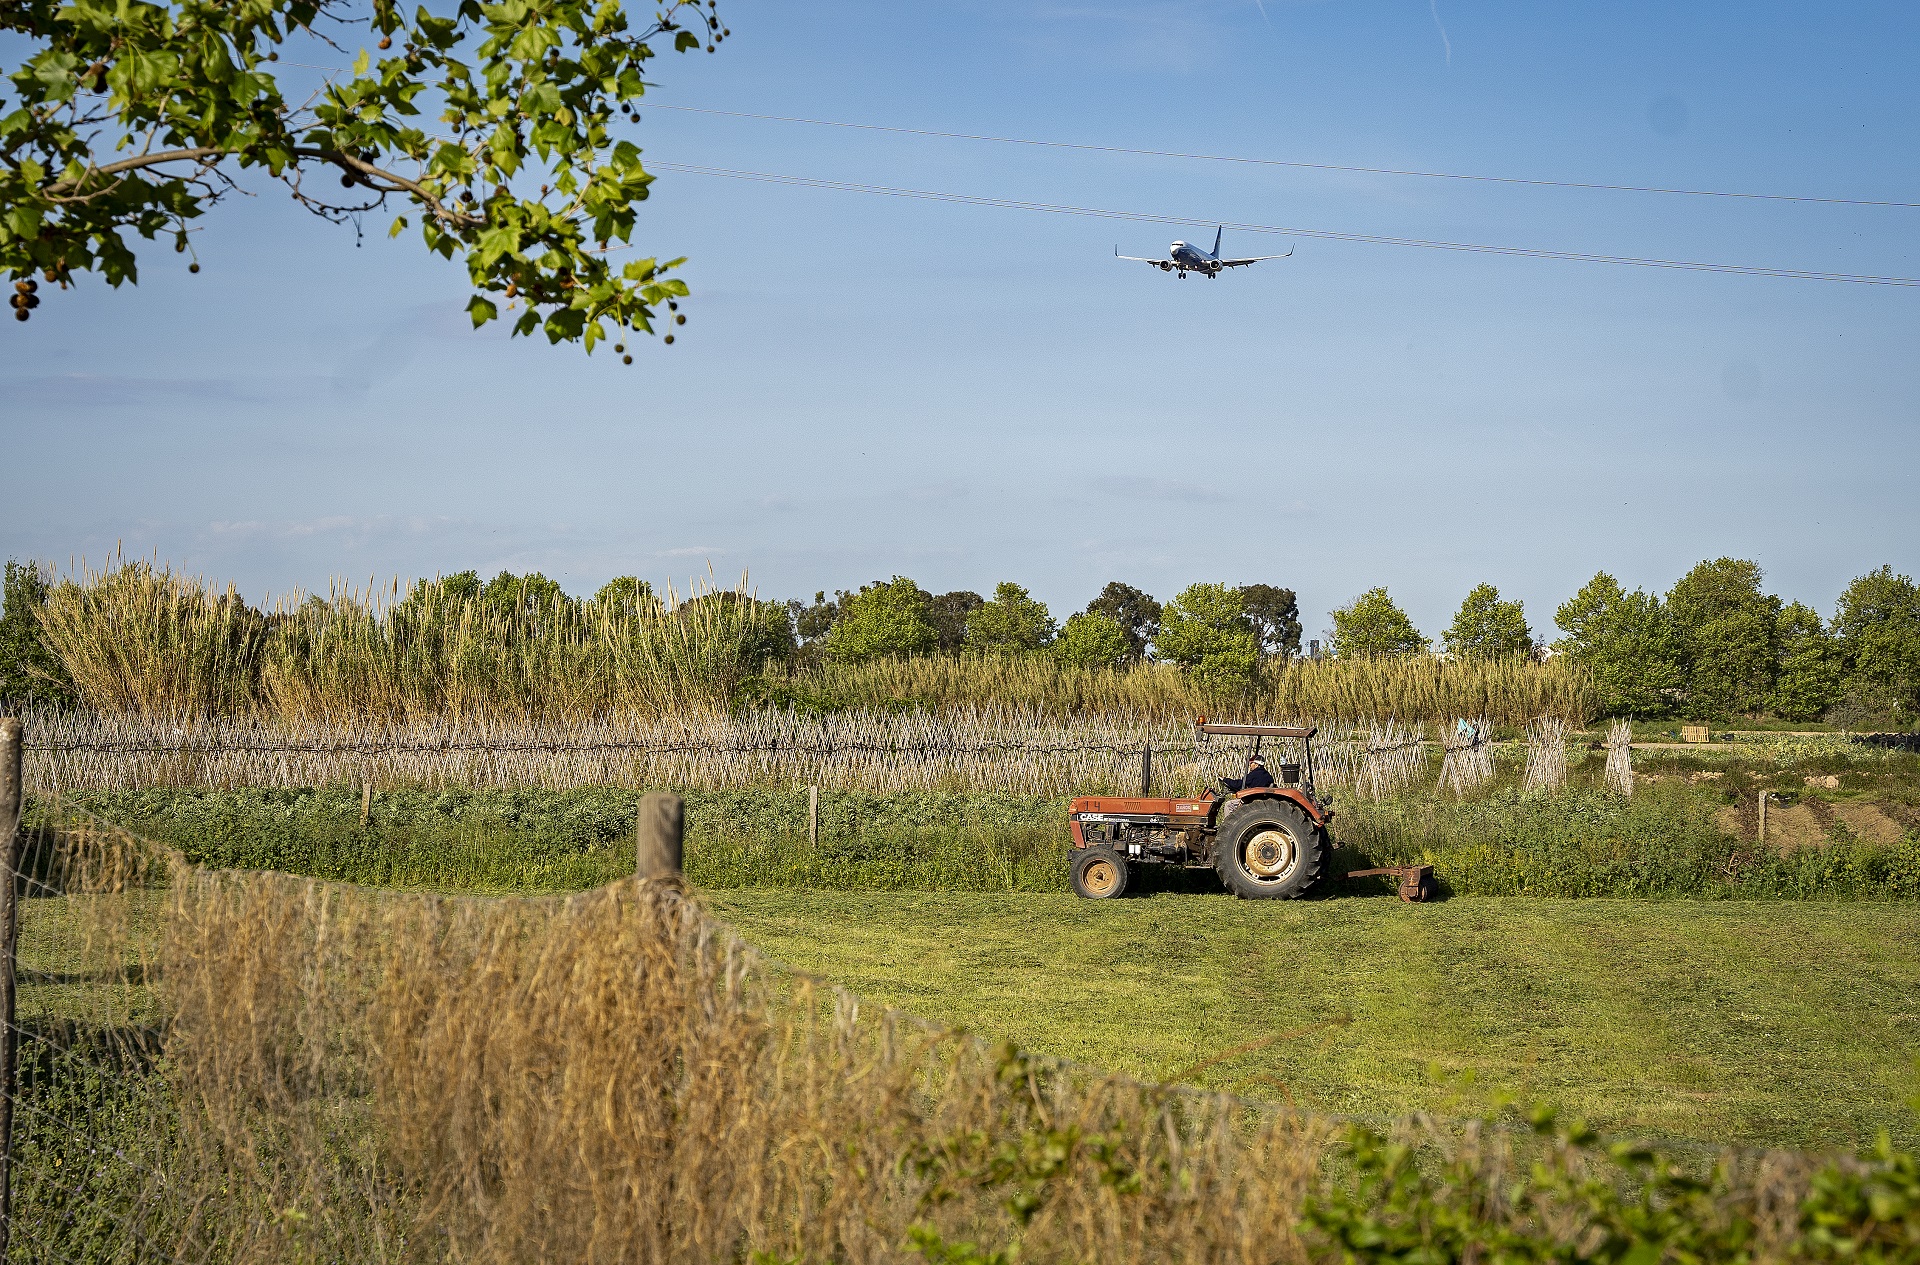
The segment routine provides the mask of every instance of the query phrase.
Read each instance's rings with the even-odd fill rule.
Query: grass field
[[[1423,1109],[1457,1116],[1489,1109],[1506,1093],[1524,1104],[1547,1101],[1621,1134],[1818,1148],[1862,1146],[1883,1126],[1909,1147],[1920,1137],[1913,1104],[1920,1085],[1920,910],[1910,905],[1461,898],[1422,907],[1364,898],[1271,905],[1176,893],[1099,904],[1043,893],[969,893],[710,891],[707,903],[772,957],[836,980],[864,997],[1045,1052],[1144,1077],[1185,1080],[1325,1111],[1381,1118]]]

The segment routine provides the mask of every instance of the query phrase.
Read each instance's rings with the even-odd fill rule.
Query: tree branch
[[[127,172],[166,163],[185,161],[201,161],[227,152],[216,148],[200,147],[139,155],[104,165],[89,167],[78,180],[60,180],[46,187],[45,193],[51,198],[60,198],[67,193],[84,188],[94,177],[111,177]]]
[[[317,158],[334,164],[347,171],[367,179],[369,186],[382,193],[404,191],[416,197],[438,218],[463,227],[476,228],[484,226],[486,219],[448,208],[439,198],[417,182],[377,167],[352,154],[336,150],[313,147],[296,147],[292,152],[298,157]],[[371,184],[371,178],[389,181],[395,188],[381,189]]]

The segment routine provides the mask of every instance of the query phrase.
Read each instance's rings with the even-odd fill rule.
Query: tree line
[[[1697,564],[1665,594],[1630,591],[1601,571],[1555,611],[1558,639],[1536,638],[1522,604],[1483,582],[1468,592],[1437,644],[1422,633],[1382,586],[1368,590],[1333,612],[1323,653],[1349,659],[1436,654],[1465,661],[1565,655],[1593,675],[1606,714],[1711,719],[1768,714],[1790,721],[1907,727],[1920,717],[1920,586],[1885,566],[1853,580],[1828,621],[1806,604],[1765,593],[1763,570],[1753,561],[1724,558]],[[674,607],[679,616],[711,609],[743,644],[743,660],[800,668],[918,657],[1046,657],[1081,669],[1124,669],[1147,660],[1174,664],[1210,692],[1237,693],[1302,653],[1303,626],[1295,592],[1272,584],[1193,583],[1164,603],[1138,587],[1115,580],[1062,622],[1023,586],[1003,581],[988,598],[966,589],[933,594],[905,576],[799,601],[769,601],[730,591],[707,594]],[[616,577],[587,599],[573,599],[545,575],[501,573],[488,582],[469,570],[413,585],[382,617],[400,638],[470,609],[500,636],[536,638],[558,621],[577,627],[582,620],[644,621],[668,616],[667,605],[648,583],[633,576]],[[0,624],[0,697],[19,702],[71,703],[75,693],[40,624],[53,579],[34,564],[7,563]],[[262,614],[247,607],[233,627],[297,631],[307,607],[324,616],[329,602],[316,596],[304,606]]]

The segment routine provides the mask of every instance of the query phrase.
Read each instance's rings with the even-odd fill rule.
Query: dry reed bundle
[[[376,786],[481,787],[610,785],[710,790],[780,785],[869,790],[999,790],[1047,796],[1137,790],[1141,750],[1155,749],[1155,788],[1165,794],[1194,793],[1214,778],[1240,774],[1243,743],[1198,744],[1191,723],[1087,719],[1072,722],[1040,713],[987,709],[965,712],[843,713],[812,717],[782,710],[699,716],[623,715],[581,723],[510,722],[484,719],[284,726],[255,719],[155,719],[46,711],[28,717],[25,768],[27,785],[42,793],[136,789],[147,786],[273,786],[371,783]],[[1369,776],[1368,739],[1351,725],[1324,726],[1313,744],[1318,781],[1325,787],[1353,786]],[[1268,754],[1286,762],[1302,760],[1299,743],[1276,744]],[[1395,745],[1418,738],[1391,725]],[[1377,785],[1401,784],[1382,769]]]
[[[1605,779],[1608,785],[1621,794],[1632,796],[1634,781],[1631,760],[1632,729],[1631,722],[1626,720],[1616,720],[1611,723],[1606,741]]]
[[[1567,779],[1566,726],[1556,717],[1540,717],[1529,724],[1527,730],[1527,759],[1522,785],[1523,793],[1551,793],[1564,788]]]
[[[1425,743],[1421,728],[1402,725],[1390,718],[1385,724],[1372,726],[1361,751],[1358,775],[1354,783],[1358,790],[1377,800],[1390,795],[1418,779],[1426,763]]]
[[[1491,780],[1495,772],[1489,722],[1483,717],[1473,721],[1460,720],[1451,728],[1442,728],[1443,761],[1436,790],[1452,789],[1456,795],[1464,795]]]

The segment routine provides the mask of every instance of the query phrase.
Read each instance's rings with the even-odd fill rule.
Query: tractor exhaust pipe
[[[1143,749],[1141,765],[1141,797],[1147,797],[1151,795],[1152,764],[1152,747],[1148,743]]]

